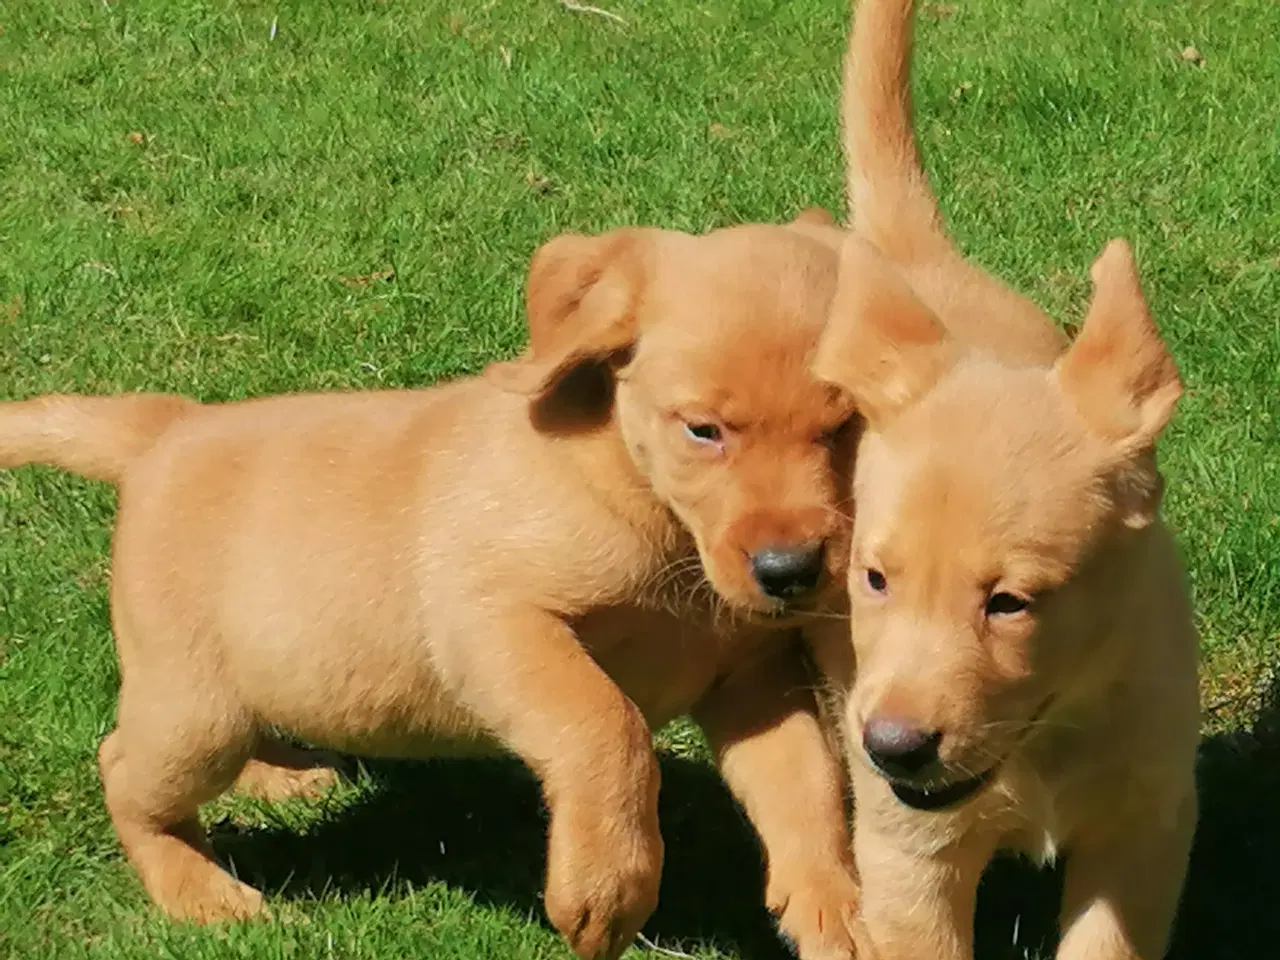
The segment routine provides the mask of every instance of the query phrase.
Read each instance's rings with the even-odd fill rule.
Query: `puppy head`
[[[562,236],[541,247],[531,265],[528,295],[530,346],[523,358],[491,367],[487,374],[504,388],[530,395],[537,421],[549,430],[581,425],[618,430],[643,481],[693,535],[708,582],[735,610],[773,615],[802,610],[817,601],[826,585],[843,579],[848,527],[838,502],[842,485],[833,474],[833,447],[847,440],[852,405],[842,391],[817,381],[808,370],[836,283],[836,246],[793,226],[751,225],[695,236],[669,231],[624,228],[598,237]]]
[[[848,704],[849,734],[906,803],[930,810],[958,803],[977,791],[1055,704],[1081,690],[1108,653],[1105,626],[1123,591],[1125,544],[1157,515],[1161,488],[1152,450],[1182,391],[1177,371],[1147,312],[1129,246],[1113,241],[1093,265],[1094,297],[1081,333],[1052,368],[1013,368],[985,355],[965,352],[895,273],[867,245],[849,242],[832,317],[814,360],[817,375],[848,390],[867,420],[854,471],[855,518],[849,579],[857,676]]]

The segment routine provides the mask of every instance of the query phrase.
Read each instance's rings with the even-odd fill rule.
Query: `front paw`
[[[860,899],[857,882],[845,871],[833,871],[827,874],[812,876],[796,882],[769,882],[768,905],[777,918],[780,934],[800,960],[874,960],[861,925],[859,905]]]
[[[625,827],[608,821],[607,815],[598,809],[579,814],[553,814],[545,899],[548,918],[582,960],[615,960],[633,941],[657,906],[664,850],[655,815],[646,827]]]

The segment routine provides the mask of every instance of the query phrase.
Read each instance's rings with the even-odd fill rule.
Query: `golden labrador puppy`
[[[117,725],[100,747],[106,801],[123,846],[152,898],[171,915],[210,921],[262,912],[262,896],[215,863],[196,811],[233,785],[273,798],[317,790],[333,775],[267,733],[277,728],[320,746],[366,755],[409,757],[506,747],[540,776],[551,814],[545,901],[549,917],[581,957],[617,957],[656,905],[663,851],[657,820],[658,773],[650,730],[687,711],[704,727],[727,779],[760,833],[768,860],[768,901],[805,959],[848,958],[856,889],[850,873],[841,770],[820,726],[792,626],[822,607],[829,584],[841,594],[848,534],[831,455],[852,409],[840,391],[816,381],[808,370],[836,281],[837,254],[810,213],[799,227],[745,226],[698,236],[642,228],[553,239],[535,254],[528,279],[529,350],[477,377],[423,390],[276,397],[214,406],[165,395],[51,396],[0,405],[0,466],[48,463],[119,486],[111,607],[122,678]]]
[[[1153,449],[1182,391],[1176,367],[1149,316],[1129,246],[1114,240],[1093,265],[1094,296],[1080,335],[1064,352],[1043,313],[958,256],[946,235],[916,154],[907,95],[911,15],[910,0],[863,0],[857,6],[843,93],[856,238],[846,244],[832,320],[820,344],[815,371],[848,391],[868,421],[858,447],[853,492],[856,509],[849,576],[853,649],[831,640],[819,647],[825,668],[846,693],[845,722],[854,783],[856,861],[863,887],[863,921],[878,960],[972,960],[975,895],[980,875],[997,848],[1014,848],[1044,862],[1068,852],[1060,960],[1157,960],[1164,955],[1185,872],[1196,819],[1197,640],[1179,552],[1158,517],[1162,484]],[[995,345],[970,334],[995,322],[1009,334]]]

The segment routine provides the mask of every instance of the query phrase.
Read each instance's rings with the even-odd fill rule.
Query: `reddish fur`
[[[272,798],[322,789],[333,774],[269,738],[275,726],[330,749],[393,757],[510,748],[541,777],[551,811],[546,896],[547,913],[581,957],[617,957],[656,904],[663,851],[657,820],[658,773],[649,732],[682,712],[696,716],[761,836],[768,863],[768,899],[806,960],[849,960],[856,889],[849,867],[840,769],[819,723],[797,648],[798,630],[826,601],[780,621],[751,578],[745,550],[826,539],[831,600],[839,600],[848,529],[825,434],[849,414],[848,402],[806,369],[835,289],[836,249],[810,221],[798,228],[749,226],[697,237],[654,230],[552,240],[533,260],[529,288],[530,352],[488,374],[418,391],[289,396],[210,406],[168,397],[46,398],[0,405],[0,463],[46,462],[116,482],[120,489],[112,588],[113,622],[123,678],[117,725],[99,751],[107,803],[124,848],[153,898],[172,915],[210,921],[261,912],[262,897],[215,864],[195,815],[200,805],[234,785]],[[693,444],[672,414],[693,412],[736,424],[719,455]]]

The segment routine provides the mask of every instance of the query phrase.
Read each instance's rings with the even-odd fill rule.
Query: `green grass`
[[[812,202],[839,209],[841,188],[834,107],[847,12],[843,0],[600,0],[628,22],[568,11],[555,1],[303,0],[23,0],[0,7],[0,395],[21,396],[48,390],[174,389],[215,400],[288,390],[418,385],[472,370],[519,345],[522,272],[535,245],[557,232],[644,223],[691,229],[788,217]],[[1068,321],[1080,317],[1090,259],[1113,234],[1134,241],[1157,319],[1170,338],[1191,390],[1164,447],[1170,515],[1188,554],[1204,638],[1207,698],[1222,703],[1203,754],[1205,814],[1176,954],[1245,959],[1273,955],[1280,935],[1273,870],[1280,853],[1280,741],[1265,684],[1280,638],[1280,78],[1273,1],[963,0],[925,5],[918,54],[920,132],[946,211],[963,247]],[[102,807],[92,755],[112,717],[116,677],[106,614],[110,492],[45,470],[0,474],[0,955],[19,957],[508,958],[568,956],[538,912],[542,819],[533,785],[513,765],[441,764],[372,767],[326,806],[273,808],[224,801],[211,812],[222,851],[273,891],[279,923],[203,933],[157,920],[121,858]],[[663,791],[670,864],[651,938],[703,957],[774,957],[752,840],[686,730],[675,730]],[[983,898],[984,957],[1023,957],[1049,901],[1018,875]],[[1203,67],[1179,57],[1189,43],[1203,52]]]

